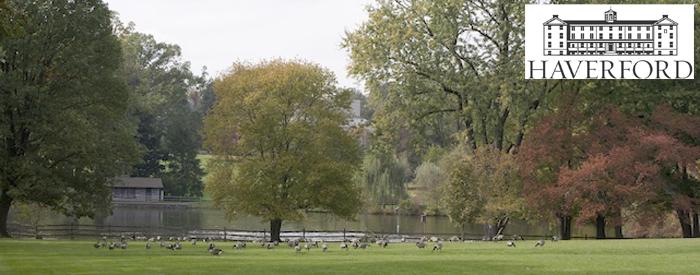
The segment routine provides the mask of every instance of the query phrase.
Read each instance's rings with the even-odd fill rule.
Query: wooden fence
[[[248,230],[240,230],[232,228],[212,228],[192,229],[158,226],[125,226],[66,224],[41,225],[36,228],[26,225],[10,223],[7,228],[14,237],[29,238],[40,237],[46,239],[96,239],[104,236],[108,238],[117,238],[121,237],[145,239],[160,236],[166,239],[170,237],[223,240],[230,241],[258,241],[269,239],[269,232],[265,230],[260,231]],[[409,232],[398,234],[390,232],[352,231],[348,230],[332,231],[300,230],[302,231],[282,231],[280,235],[283,240],[300,238],[336,242],[346,240],[381,237],[396,241],[403,239],[407,241],[414,241],[424,236],[449,239],[460,234],[452,233],[430,233],[426,234],[415,232]],[[465,239],[481,240],[482,234],[465,234]],[[526,239],[539,239],[546,236],[525,236]],[[580,239],[589,238],[586,236],[573,236]]]

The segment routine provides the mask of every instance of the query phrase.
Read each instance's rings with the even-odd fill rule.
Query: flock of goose
[[[218,256],[223,254],[224,250],[216,245],[210,238],[199,239],[195,238],[179,237],[181,238],[170,237],[166,240],[157,235],[157,237],[146,239],[145,237],[137,238],[132,236],[131,240],[145,240],[145,249],[151,249],[157,242],[161,248],[169,249],[174,251],[182,249],[182,242],[190,242],[192,246],[196,247],[199,241],[207,243],[207,250],[211,255]],[[329,250],[329,244],[321,240],[299,239],[292,239],[285,242],[287,246],[294,249],[295,253],[309,252],[313,249],[319,249],[324,253]],[[390,242],[385,238],[381,238],[372,242],[358,240],[344,241],[339,244],[340,250],[359,249],[366,249],[370,247],[372,243],[381,248],[387,248]],[[122,235],[118,240],[108,241],[107,237],[103,237],[93,245],[95,249],[106,248],[110,250],[119,249],[127,249],[128,245],[128,239]],[[437,252],[442,251],[444,244],[442,239],[435,237],[430,238],[422,237],[415,244],[418,249],[423,249],[428,246],[428,242],[432,243],[432,250]],[[273,249],[279,246],[280,242],[253,241],[252,244],[259,244],[262,248]],[[513,235],[510,240],[506,242],[506,247],[517,248],[516,241],[525,239],[521,236]],[[240,241],[236,241],[232,247],[235,250],[241,250],[246,248],[248,242]],[[540,239],[535,243],[535,247],[544,247],[545,243],[545,239]],[[503,241],[504,235],[498,235],[489,240],[494,241]],[[462,240],[456,236],[447,240],[451,242],[459,242]],[[550,239],[555,242],[559,240],[559,236],[554,236]],[[400,242],[406,242],[406,238],[402,238]]]

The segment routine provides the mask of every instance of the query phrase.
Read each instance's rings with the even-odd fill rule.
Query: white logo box
[[[534,4],[525,6],[525,79],[694,79],[694,5],[551,5]]]

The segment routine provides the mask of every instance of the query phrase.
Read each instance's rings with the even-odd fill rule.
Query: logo
[[[525,38],[525,79],[694,79],[694,9],[693,5],[526,5]]]

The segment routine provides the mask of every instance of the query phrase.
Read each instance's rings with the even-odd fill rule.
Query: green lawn
[[[658,274],[700,274],[700,240],[666,239],[652,240],[641,240],[573,241],[547,242],[544,248],[534,248],[534,241],[520,241],[517,248],[507,248],[504,243],[446,243],[443,252],[435,253],[428,249],[419,250],[412,244],[391,244],[386,250],[375,246],[365,250],[340,251],[336,243],[330,245],[329,253],[322,253],[319,249],[298,254],[292,249],[283,246],[270,250],[250,246],[244,250],[236,251],[231,248],[232,243],[218,243],[225,251],[222,256],[210,256],[203,244],[193,247],[188,242],[181,251],[172,251],[157,247],[150,250],[144,249],[143,242],[132,242],[127,250],[94,249],[91,241],[62,241],[0,240],[0,274],[422,274]]]

